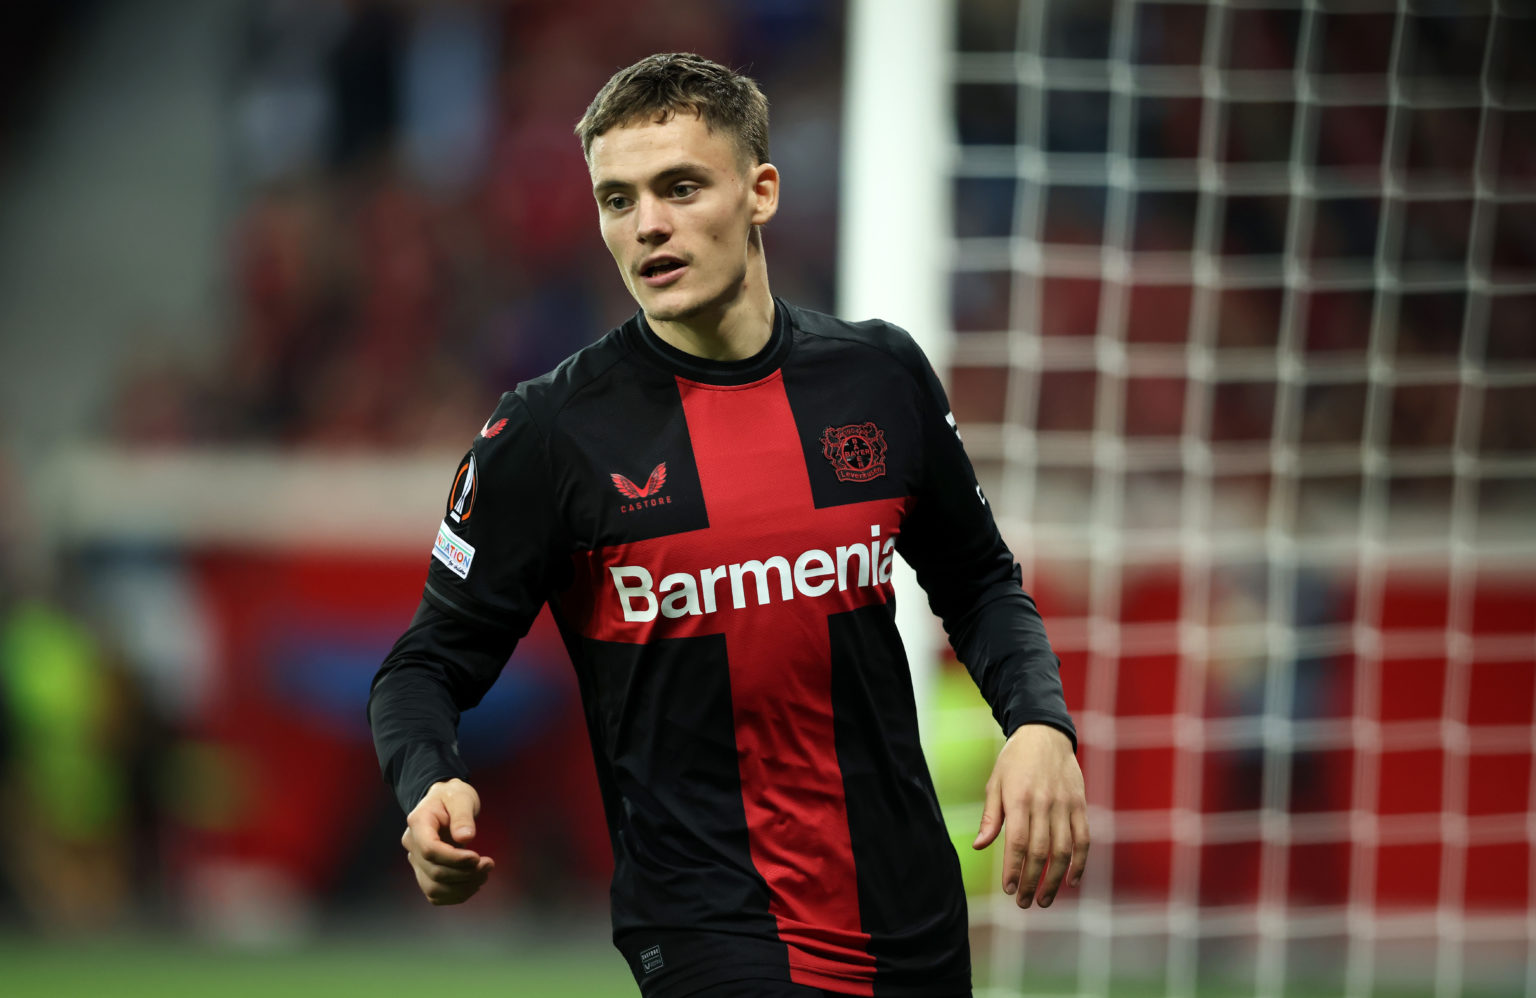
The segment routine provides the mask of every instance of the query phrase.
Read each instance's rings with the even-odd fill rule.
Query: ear
[[[753,207],[751,221],[754,226],[764,225],[776,214],[779,197],[780,176],[776,167],[770,163],[762,163],[753,168],[749,174]]]

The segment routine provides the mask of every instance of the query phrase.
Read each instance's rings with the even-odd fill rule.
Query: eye
[[[685,198],[690,196],[699,189],[699,185],[689,182],[675,184],[671,189],[671,193],[674,198]]]
[[[621,195],[611,195],[603,201],[603,206],[612,211],[621,211],[628,207],[630,203],[628,198]]]

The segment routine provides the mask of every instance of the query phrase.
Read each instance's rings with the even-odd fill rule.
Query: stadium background
[[[360,708],[371,672],[414,606],[447,473],[502,388],[540,372],[632,310],[597,240],[572,123],[608,72],[652,50],[695,50],[750,71],[770,95],[786,200],[768,235],[775,292],[824,310],[886,315],[926,335],[987,488],[1046,614],[1081,731],[1096,841],[1090,880],[1050,912],[1009,910],[986,859],[968,862],[979,986],[991,994],[1512,994],[1533,991],[1533,712],[1536,708],[1536,243],[1536,12],[1520,3],[881,2],[702,0],[665,4],[68,0],[8,6],[0,39],[0,795],[0,963],[8,994],[403,994],[431,986],[471,994],[627,995],[627,973],[606,942],[606,839],[564,653],[541,623],[463,732],[487,804],[481,843],[499,862],[493,886],[462,910],[421,903],[398,856],[399,815],[378,780]],[[962,675],[936,653],[924,665],[931,761],[964,853],[996,737]]]

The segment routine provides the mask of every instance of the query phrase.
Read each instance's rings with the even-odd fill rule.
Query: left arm
[[[925,360],[917,357],[921,418],[925,429],[923,483],[918,500],[904,524],[897,548],[914,569],[960,660],[967,667],[1007,738],[986,788],[986,805],[974,848],[985,848],[1006,829],[1003,888],[1025,908],[1038,896],[1042,908],[1051,904],[1070,868],[1070,886],[1078,886],[1085,868],[1089,839],[1083,778],[1075,757],[1076,731],[1065,704],[1058,664],[1033,599],[1021,588],[1022,572],[1002,538],[953,425],[945,393]]]

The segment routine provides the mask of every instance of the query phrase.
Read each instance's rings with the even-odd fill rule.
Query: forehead
[[[594,184],[609,182],[639,182],[683,162],[696,163],[725,171],[735,171],[739,157],[731,138],[723,132],[711,131],[699,115],[682,112],[659,124],[650,118],[638,119],[610,129],[592,140],[589,157],[589,170]]]

